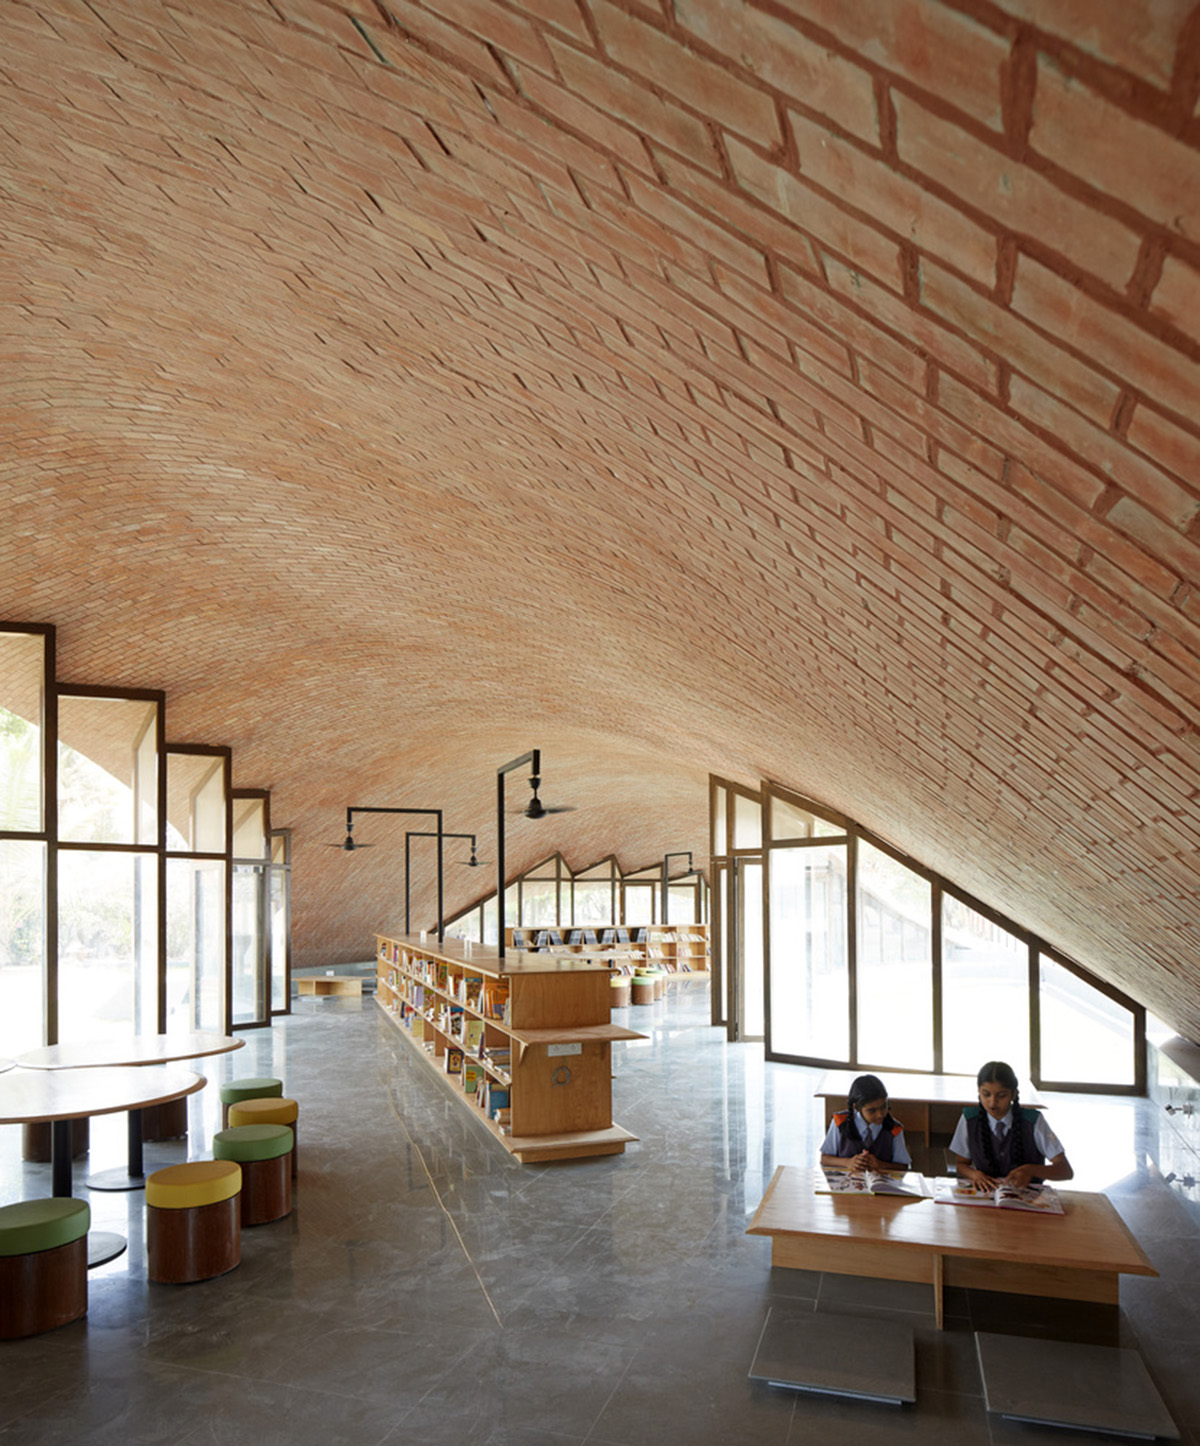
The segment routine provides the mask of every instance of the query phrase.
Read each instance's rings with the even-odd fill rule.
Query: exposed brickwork
[[[169,737],[232,744],[238,785],[271,787],[274,821],[295,827],[297,959],[316,964],[363,955],[376,924],[396,925],[404,821],[370,824],[381,847],[348,860],[333,850],[347,802],[439,806],[491,856],[495,765],[536,745],[545,750],[548,798],[579,810],[509,831],[514,869],[560,848],[577,865],[611,851],[632,867],[678,847],[705,851],[705,773],[776,778],[835,804],[1129,990],[1185,1032],[1200,1038],[1195,859],[1200,836],[1200,423],[1199,24],[1185,0],[1135,7],[1115,0],[787,0],[416,0],[402,7],[317,0],[12,0],[0,9],[0,615],[56,623],[64,679],[165,689]],[[416,846],[411,894],[421,923],[432,909],[433,852]],[[453,863],[447,898],[457,908],[486,885]]]

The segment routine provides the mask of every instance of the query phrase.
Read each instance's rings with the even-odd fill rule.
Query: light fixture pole
[[[470,839],[472,855],[470,866],[478,866],[475,858],[476,846],[476,834],[452,833],[448,832],[440,834],[432,831],[408,831],[405,835],[405,934],[411,932],[409,921],[409,902],[410,842],[413,837],[438,837],[442,839]]]
[[[505,779],[507,774],[527,764],[531,765],[530,781],[534,790],[533,800],[525,811],[527,817],[537,818],[544,816],[544,808],[538,799],[537,790],[540,784],[540,749],[534,749],[500,767],[497,772],[497,897],[498,953],[502,960],[506,955],[505,926]]]
[[[437,937],[439,944],[444,938],[444,893],[443,810],[378,806],[349,806],[346,812],[347,836],[343,848],[350,852],[356,847],[353,837],[353,818],[355,814],[415,814],[435,817],[437,822],[436,835],[438,842],[437,867],[437,902],[438,920]],[[406,933],[407,929],[407,905],[406,901]],[[407,891],[407,872],[406,868],[406,895]]]
[[[664,926],[668,923],[669,873],[669,860],[675,857],[686,857],[688,861],[688,873],[694,872],[693,857],[692,851],[679,851],[665,854],[662,867],[662,922]]]

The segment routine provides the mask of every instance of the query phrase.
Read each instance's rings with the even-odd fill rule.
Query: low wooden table
[[[362,992],[362,978],[358,976],[303,976],[297,978],[298,995],[303,996],[327,996],[350,997],[360,996]]]
[[[937,1327],[942,1326],[944,1285],[1115,1304],[1119,1303],[1119,1274],[1158,1275],[1105,1195],[1058,1191],[1067,1213],[1063,1216],[1034,1216],[1016,1211],[960,1206],[892,1196],[838,1196],[815,1193],[816,1170],[781,1165],[777,1170],[746,1232],[772,1238],[772,1266],[927,1283],[933,1286]]]
[[[922,1132],[928,1147],[932,1128],[944,1133],[952,1133],[963,1107],[979,1104],[976,1076],[949,1074],[936,1075],[889,1073],[881,1077],[888,1091],[888,1102],[894,1116],[908,1133]],[[850,1086],[860,1073],[855,1071],[832,1071],[823,1077],[814,1095],[827,1101],[832,1110],[845,1110]],[[1023,1090],[1020,1101],[1023,1107],[1042,1109],[1045,1105],[1032,1090]]]

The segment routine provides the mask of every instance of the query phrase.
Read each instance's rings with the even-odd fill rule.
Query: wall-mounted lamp
[[[437,861],[437,911],[438,915],[437,938],[440,943],[444,938],[444,897],[443,810],[381,806],[349,806],[346,812],[346,838],[343,844],[336,846],[348,851],[371,846],[358,843],[353,838],[353,819],[355,814],[413,814],[436,817],[437,825],[435,836],[438,840]],[[408,929],[407,891],[408,887],[406,851],[406,933]]]
[[[665,854],[662,867],[662,921],[665,926],[668,921],[669,875],[669,861],[675,857],[686,857],[688,864],[688,873],[694,872],[693,857],[692,851],[679,851]]]

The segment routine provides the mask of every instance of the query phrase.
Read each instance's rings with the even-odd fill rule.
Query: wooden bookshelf
[[[706,976],[710,972],[709,951],[709,926],[704,924],[687,923],[649,926],[645,948],[647,964],[665,969],[670,974]]]
[[[645,1037],[610,1021],[609,966],[602,960],[565,954],[509,951],[502,960],[495,948],[450,941],[431,943],[410,935],[377,936],[377,1003],[469,1113],[523,1163],[619,1153],[636,1137],[613,1122],[611,1108],[612,1042]]]
[[[607,963],[616,972],[631,973],[642,967],[654,967],[672,974],[708,975],[709,971],[709,926],[705,924],[672,924],[666,925],[595,926],[585,931],[579,928],[522,927],[506,929],[506,946],[519,948],[522,939],[533,953],[567,955]]]

